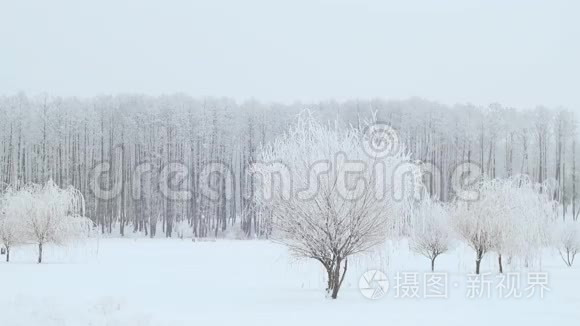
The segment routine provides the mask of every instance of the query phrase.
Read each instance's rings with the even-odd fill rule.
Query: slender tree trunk
[[[334,275],[333,279],[334,283],[332,290],[331,298],[333,299],[337,299],[338,293],[339,291],[345,276],[347,269],[347,260],[344,261],[344,265],[342,265],[342,261],[339,257],[335,265]],[[343,269],[342,274],[341,273],[341,264]]]
[[[498,259],[499,269],[499,273],[503,273],[503,269],[502,258],[501,252],[499,255],[498,253]]]
[[[43,247],[43,243],[40,242],[38,245],[39,252],[38,261],[39,265],[42,261]]]
[[[572,214],[573,219],[575,222],[577,218],[576,207],[576,157],[576,134],[574,134],[572,146],[572,182]]]
[[[478,274],[480,274],[480,267],[481,261],[483,257],[483,250],[479,249],[477,252],[476,261],[476,269],[475,273]]]
[[[338,293],[340,286],[339,282],[340,278],[340,273],[341,261],[342,260],[338,259],[335,265],[335,267],[333,271],[332,270],[333,276],[333,281],[331,299],[336,299],[338,295]]]
[[[328,293],[331,293],[334,284],[333,279],[333,268],[329,266],[325,268],[327,268],[327,289],[326,289]]]
[[[6,262],[9,262],[10,260],[10,248],[9,246],[5,246],[6,250]]]
[[[434,256],[431,260],[431,271],[434,272],[435,260],[437,256]]]
[[[339,257],[329,264],[323,263],[327,273],[327,287],[326,292],[330,295],[332,299],[336,299],[346,273],[348,265],[348,261],[346,258],[343,265],[343,260]]]

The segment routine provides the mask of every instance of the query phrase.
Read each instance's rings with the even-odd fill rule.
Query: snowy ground
[[[324,297],[324,275],[316,263],[297,261],[290,258],[285,248],[265,241],[234,241],[200,242],[172,239],[102,239],[66,248],[47,247],[44,264],[36,265],[34,246],[18,248],[12,252],[12,263],[0,263],[0,326],[27,325],[119,325],[310,325],[314,324],[327,325],[499,325],[515,323],[523,325],[577,325],[580,318],[580,268],[566,269],[558,257],[546,255],[540,265],[525,269],[520,266],[523,292],[528,271],[548,272],[550,291],[541,299],[537,294],[532,298],[498,298],[494,282],[489,293],[496,298],[468,298],[467,273],[473,269],[472,252],[462,248],[439,258],[437,269],[448,273],[448,298],[423,298],[422,276],[429,266],[427,259],[409,254],[403,244],[352,262],[338,301]],[[359,277],[370,268],[384,270],[392,285],[385,297],[377,300],[366,299],[359,290]],[[402,298],[395,291],[395,272],[419,272],[421,288],[419,298]],[[490,256],[482,265],[484,272],[491,272],[490,279],[496,278],[495,256]],[[515,268],[515,264],[506,268],[507,272]]]

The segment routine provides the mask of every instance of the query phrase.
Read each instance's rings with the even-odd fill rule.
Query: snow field
[[[18,247],[13,250],[11,263],[0,262],[0,326],[57,325],[113,325],[118,326],[147,325],[364,325],[377,324],[400,325],[482,325],[515,323],[527,325],[576,325],[580,317],[580,280],[578,268],[567,268],[554,253],[547,253],[541,263],[527,269],[515,263],[505,266],[505,271],[520,270],[524,278],[526,271],[548,271],[550,292],[543,298],[466,298],[466,274],[473,270],[473,251],[462,246],[438,258],[436,270],[448,273],[448,298],[399,298],[395,296],[395,272],[417,272],[421,275],[429,270],[429,260],[409,253],[405,242],[350,262],[344,285],[338,300],[327,299],[324,294],[325,282],[323,270],[315,261],[295,261],[284,247],[265,241],[219,240],[215,242],[197,242],[175,239],[99,239],[64,247],[46,246],[44,264],[35,264],[35,246]],[[391,285],[386,296],[377,300],[366,299],[358,289],[359,277],[369,269],[380,269],[388,275]],[[495,255],[489,254],[482,264],[482,272],[489,272],[491,278],[496,276]]]

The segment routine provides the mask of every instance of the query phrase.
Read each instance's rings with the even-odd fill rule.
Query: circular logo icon
[[[369,270],[362,275],[359,281],[359,288],[363,296],[367,298],[372,300],[376,300],[382,298],[387,293],[389,286],[389,282],[387,276],[382,272],[378,270]]]
[[[364,130],[363,149],[368,156],[379,158],[385,158],[388,156],[392,156],[397,155],[400,150],[400,142],[398,134],[390,125],[383,123],[376,123],[369,126]]]

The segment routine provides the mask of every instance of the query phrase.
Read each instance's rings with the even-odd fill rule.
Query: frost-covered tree
[[[421,201],[413,213],[413,220],[409,240],[409,246],[412,251],[416,253],[424,256],[431,261],[431,271],[435,270],[435,261],[438,256],[448,251],[452,240],[449,222],[449,215],[446,209],[443,205],[428,198],[424,199],[426,200]]]
[[[479,273],[481,260],[485,254],[491,251],[498,253],[499,273],[503,272],[502,255],[521,257],[527,261],[539,253],[541,248],[545,247],[549,240],[548,230],[551,222],[555,217],[555,204],[550,198],[550,193],[544,185],[534,183],[527,177],[519,175],[510,178],[500,179],[485,179],[478,185],[479,199],[471,202],[457,202],[453,216],[453,224],[456,231],[476,252],[476,273]]]
[[[9,262],[11,250],[14,246],[24,242],[23,221],[22,211],[14,211],[14,205],[8,205],[9,201],[7,199],[12,197],[12,192],[10,189],[4,197],[0,198],[0,239],[6,250],[6,261]]]
[[[11,211],[18,212],[23,218],[22,225],[26,240],[38,244],[38,263],[42,262],[44,244],[51,243],[60,245],[72,240],[86,236],[90,229],[90,220],[84,217],[84,200],[79,191],[71,187],[64,189],[59,188],[54,182],[50,181],[43,186],[34,185],[25,187],[6,199]]]
[[[0,240],[4,246],[6,251],[6,262],[10,262],[10,256],[11,250],[15,245],[19,244],[21,240],[20,233],[20,227],[17,220],[13,218],[2,215],[0,218]]]
[[[298,257],[314,259],[321,263],[327,274],[327,290],[332,299],[336,299],[347,269],[349,257],[369,250],[384,243],[390,233],[399,229],[404,222],[420,172],[416,165],[407,163],[409,155],[403,145],[391,146],[392,152],[380,157],[365,150],[364,142],[371,142],[378,146],[387,144],[375,143],[376,139],[367,138],[361,131],[354,129],[342,130],[319,123],[309,115],[303,114],[289,131],[270,145],[263,147],[254,168],[254,175],[261,178],[255,197],[259,208],[271,217],[272,239],[287,246],[293,254]]]
[[[495,247],[498,257],[499,273],[503,272],[502,255],[522,258],[527,263],[541,254],[541,250],[549,244],[549,233],[550,225],[557,217],[557,204],[552,198],[552,190],[544,184],[533,183],[528,176],[518,175],[510,178],[492,181],[487,183],[486,190],[490,195],[495,197],[495,215],[494,224],[499,235]]]
[[[559,222],[554,225],[553,232],[553,244],[558,251],[562,259],[568,267],[572,267],[576,256],[580,251],[580,224],[575,221],[569,221],[567,222]]]
[[[493,249],[496,242],[497,236],[494,229],[489,221],[491,214],[487,206],[480,201],[472,203],[464,202],[459,202],[453,211],[452,217],[453,221],[453,227],[460,237],[474,250],[476,255],[475,260],[475,273],[479,275],[480,269],[480,265],[484,255]]]

